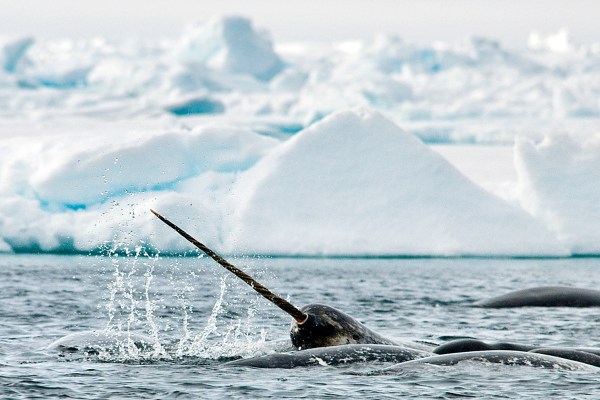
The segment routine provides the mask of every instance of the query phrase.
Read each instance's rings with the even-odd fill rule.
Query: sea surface
[[[95,256],[71,255],[0,255],[0,398],[204,398],[355,398],[376,399],[408,397],[425,398],[596,398],[600,384],[600,374],[469,362],[450,367],[427,366],[395,375],[369,375],[390,364],[371,364],[269,370],[223,366],[229,360],[268,353],[287,346],[290,319],[211,260],[190,253],[187,257],[146,256],[139,250],[129,255]],[[482,309],[470,306],[474,301],[533,286],[566,285],[596,289],[600,287],[600,258],[514,259],[454,258],[345,259],[311,258],[231,258],[232,262],[296,305],[323,303],[341,309],[384,335],[403,341],[436,344],[458,336],[541,345],[590,346],[600,347],[599,309],[548,308]],[[157,340],[152,349],[141,351],[124,345],[115,353],[94,355],[60,354],[50,344],[71,333],[106,330],[147,334]]]

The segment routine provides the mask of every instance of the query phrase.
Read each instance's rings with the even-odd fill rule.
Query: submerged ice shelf
[[[510,51],[491,39],[474,38],[460,42],[417,46],[389,36],[378,36],[371,41],[330,44],[275,44],[244,17],[224,17],[191,25],[181,37],[154,43],[110,43],[103,39],[50,41],[27,37],[1,38],[0,49],[0,251],[90,251],[116,243],[152,245],[169,253],[187,249],[186,244],[156,226],[147,211],[152,206],[192,230],[210,245],[227,252],[294,255],[434,255],[553,256],[600,253],[598,230],[598,132],[600,125],[600,46],[571,44],[565,30],[559,45],[538,35],[526,51]],[[456,148],[440,149],[440,144],[485,144],[488,156],[465,159]],[[501,151],[503,162],[500,172],[489,167]],[[483,167],[495,174],[486,178]],[[441,151],[450,163],[431,149]]]

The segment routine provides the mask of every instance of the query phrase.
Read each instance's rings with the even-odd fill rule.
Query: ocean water
[[[390,376],[367,375],[389,365],[371,364],[266,370],[223,366],[227,360],[267,353],[286,345],[290,319],[212,261],[192,254],[177,259],[135,255],[127,256],[1,255],[0,265],[0,398],[270,398],[397,398],[403,396],[435,398],[473,397],[486,398],[538,398],[558,395],[573,398],[595,397],[598,378],[596,373],[553,370],[526,367],[465,363],[450,367],[429,366]],[[321,302],[345,311],[380,333],[401,340],[438,344],[453,337],[464,336],[542,345],[600,346],[598,309],[540,308],[506,309],[480,309],[469,306],[472,302],[516,289],[544,285],[569,285],[596,289],[600,283],[600,258],[531,259],[437,258],[373,259],[247,258],[231,260],[296,305]],[[144,353],[124,347],[109,355],[61,355],[48,346],[54,341],[71,333],[110,328],[115,331],[142,333],[156,337],[160,345]]]

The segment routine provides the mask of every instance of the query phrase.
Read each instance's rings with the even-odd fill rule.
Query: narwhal
[[[470,349],[442,351],[441,345],[438,352],[444,355],[437,355],[430,350],[405,347],[375,332],[347,314],[330,306],[319,304],[309,304],[299,309],[286,300],[272,292],[263,285],[173,223],[152,209],[153,214],[195,246],[293,318],[290,334],[292,344],[300,351],[289,353],[281,353],[230,362],[228,365],[264,368],[292,368],[300,366],[343,364],[357,362],[377,361],[398,362],[397,366],[383,371],[383,373],[392,373],[414,363],[428,363],[442,365],[452,365],[465,360],[484,361],[498,363],[544,367],[553,367],[570,370],[596,369],[598,359],[588,360],[595,355],[574,349],[548,349],[532,350],[528,347],[504,349],[495,350],[494,345],[476,352]],[[451,345],[452,349],[457,345]]]
[[[570,370],[600,370],[600,348],[544,348],[507,343],[487,343],[472,339],[454,341],[437,347],[399,344],[375,332],[345,313],[329,306],[318,304],[309,304],[299,309],[267,288],[158,213],[150,210],[161,220],[198,248],[245,282],[260,294],[294,318],[290,333],[292,343],[298,351],[287,353],[278,353],[246,359],[237,360],[224,364],[230,366],[268,368],[291,368],[307,366],[347,364],[369,362],[389,362],[400,363],[393,367],[377,372],[386,374],[401,373],[407,369],[429,364],[442,365],[454,365],[463,361],[479,361],[512,365],[522,365]],[[139,349],[154,347],[154,339],[138,334],[114,334],[103,332],[82,332],[68,335],[48,346],[62,353],[73,353],[82,352],[87,355],[118,348],[125,339]]]
[[[399,344],[375,332],[347,314],[330,306],[319,304],[309,304],[299,309],[286,300],[272,292],[263,285],[199,241],[194,238],[182,229],[154,210],[150,210],[154,215],[226,269],[231,272],[268,300],[274,304],[293,318],[290,334],[292,343],[298,350],[354,344],[398,345]]]
[[[600,307],[600,291],[596,290],[580,288],[555,286],[549,286],[547,287],[537,287],[519,290],[475,303],[476,307],[491,308],[537,307]]]

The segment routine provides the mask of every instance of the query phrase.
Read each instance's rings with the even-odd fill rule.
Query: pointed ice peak
[[[297,134],[241,176],[234,191],[238,203],[236,216],[232,222],[231,251],[265,254],[336,255],[465,255],[469,254],[504,255],[566,254],[542,224],[523,211],[484,191],[466,178],[438,154],[377,112],[362,108],[334,113]]]

